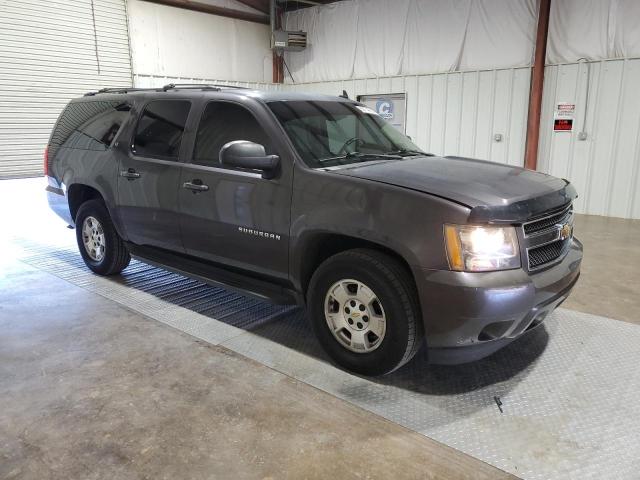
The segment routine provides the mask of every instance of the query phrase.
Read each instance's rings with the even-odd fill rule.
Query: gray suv
[[[160,89],[105,89],[71,101],[60,116],[51,136],[45,160],[50,207],[76,229],[78,248],[87,266],[99,275],[115,275],[127,267],[131,257],[273,302],[305,305],[316,336],[330,357],[345,369],[368,375],[386,374],[408,362],[425,342],[433,363],[462,363],[485,357],[538,326],[567,296],[578,279],[583,247],[573,236],[573,202],[577,193],[568,181],[521,168],[461,157],[438,157],[425,153],[368,107],[345,98],[280,92],[265,92],[217,86],[169,85]]]

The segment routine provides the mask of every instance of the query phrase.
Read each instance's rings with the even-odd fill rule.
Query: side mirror
[[[262,178],[271,179],[275,177],[278,171],[280,163],[280,158],[276,155],[266,155],[265,149],[262,145],[248,141],[242,140],[228,142],[220,149],[219,158],[221,164],[230,166],[262,171]]]

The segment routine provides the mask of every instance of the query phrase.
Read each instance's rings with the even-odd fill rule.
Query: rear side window
[[[128,115],[130,110],[129,106],[125,106],[107,110],[92,118],[72,133],[67,142],[66,147],[86,150],[103,151],[110,147],[117,134]]]
[[[84,150],[103,151],[110,147],[130,113],[130,106],[125,103],[109,101],[73,102],[67,106],[61,115],[52,134],[49,146],[49,154],[52,159],[59,147]]]
[[[245,140],[260,144],[264,146],[267,154],[274,154],[272,145],[268,135],[259,124],[251,112],[239,105],[226,102],[211,102],[206,107],[200,122],[197,135],[193,162],[197,164],[220,167],[219,154],[222,147],[228,142],[240,140]]]
[[[143,156],[172,159],[178,158],[182,137],[191,105],[189,101],[175,100],[159,100],[151,102],[147,105],[139,120],[136,130],[133,145],[133,153]]]

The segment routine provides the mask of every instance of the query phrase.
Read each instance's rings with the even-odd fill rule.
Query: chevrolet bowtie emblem
[[[355,318],[359,317],[360,314],[358,312],[354,312],[352,315],[352,317],[357,317]]]
[[[560,230],[560,240],[564,240],[570,237],[572,233],[572,226],[569,224],[563,224]]]

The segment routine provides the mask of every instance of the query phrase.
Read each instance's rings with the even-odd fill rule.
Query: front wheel
[[[114,227],[106,207],[102,201],[94,199],[81,204],[76,216],[76,236],[79,250],[86,265],[93,271],[101,275],[111,275],[119,273],[128,266],[131,258],[129,253]]]
[[[392,372],[406,363],[414,356],[422,344],[423,332],[420,310],[413,280],[406,268],[391,256],[374,250],[356,249],[340,253],[323,262],[312,277],[308,292],[309,314],[318,339],[329,356],[342,367],[360,374],[369,375],[381,375]]]

